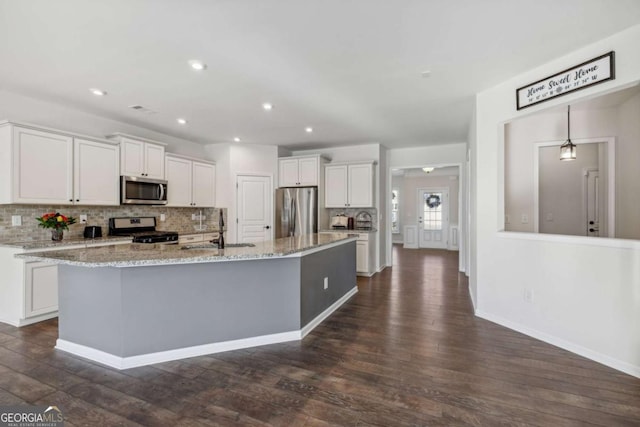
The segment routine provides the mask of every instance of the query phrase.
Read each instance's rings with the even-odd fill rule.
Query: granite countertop
[[[13,241],[0,241],[0,247],[7,247],[28,250],[33,250],[59,248],[69,247],[83,245],[81,246],[89,247],[93,245],[101,245],[132,240],[130,236],[106,236],[101,238],[87,239],[79,237],[69,238],[65,238],[61,241],[43,240],[39,240],[35,239],[31,240]]]
[[[379,230],[373,228],[371,229],[347,229],[343,230],[329,229],[323,229],[318,232],[321,233],[348,233],[346,234],[353,233],[351,234],[360,233],[375,233]]]
[[[188,245],[137,244],[122,244],[55,251],[24,253],[15,256],[30,261],[38,261],[87,267],[127,267],[232,261],[284,257],[335,244],[342,241],[353,240],[356,238],[345,233],[338,234],[314,234],[283,238],[264,242],[255,243],[255,247],[235,247],[222,249],[206,248],[183,249]]]

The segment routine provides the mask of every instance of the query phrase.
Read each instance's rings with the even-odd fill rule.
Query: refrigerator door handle
[[[296,214],[297,216],[295,201],[296,200],[292,198],[291,203],[291,214],[290,227],[289,236],[294,236],[295,234]]]

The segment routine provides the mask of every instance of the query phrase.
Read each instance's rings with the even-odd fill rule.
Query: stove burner
[[[132,243],[170,243],[178,241],[178,233],[170,231],[161,231],[155,230],[155,217],[145,217],[135,218],[109,218],[109,235],[132,236]]]

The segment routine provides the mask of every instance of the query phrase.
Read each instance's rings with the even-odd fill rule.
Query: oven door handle
[[[165,194],[164,184],[158,184],[160,188],[160,195],[159,200],[164,200],[164,192]]]

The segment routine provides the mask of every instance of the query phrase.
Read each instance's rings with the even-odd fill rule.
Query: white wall
[[[178,154],[200,158],[207,158],[203,145],[182,139],[173,137],[141,127],[114,120],[107,119],[96,115],[48,101],[36,99],[0,89],[0,120],[11,120],[102,138],[109,134],[119,132],[150,139],[160,142],[167,143],[166,151]]]
[[[518,117],[554,106],[573,102],[577,99],[624,87],[640,79],[639,25],[513,78],[495,87],[478,94],[476,98],[476,136],[470,140],[472,169],[475,195],[472,199],[473,237],[475,241],[471,253],[471,288],[477,292],[476,313],[480,316],[560,346],[629,373],[640,376],[640,280],[639,273],[640,243],[619,240],[498,232],[503,223],[504,201],[502,168],[504,135],[502,125]],[[515,89],[611,50],[616,51],[616,79],[517,112],[515,106]],[[525,289],[533,293],[532,302],[525,302]]]
[[[278,160],[278,147],[265,145],[235,144],[224,143],[226,144],[212,144],[205,147],[207,154],[211,159],[216,161],[217,170],[216,195],[216,206],[228,208],[227,241],[234,244],[237,239],[237,229],[236,225],[237,211],[237,193],[236,184],[238,175],[263,175],[271,177],[272,189],[277,188]]]

